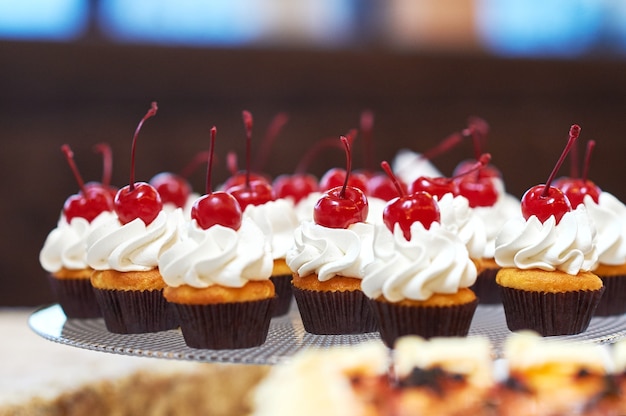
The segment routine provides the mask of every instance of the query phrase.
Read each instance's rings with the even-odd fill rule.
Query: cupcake
[[[488,416],[493,414],[491,394],[494,384],[494,371],[491,356],[491,347],[487,338],[475,337],[462,339],[454,338],[433,338],[428,341],[416,336],[407,336],[398,339],[395,345],[393,363],[393,381],[395,396],[395,415],[402,416],[431,414],[436,415],[462,415],[467,414]]]
[[[206,193],[193,204],[190,219],[183,224],[180,239],[160,256],[159,268],[167,285],[163,294],[168,303],[174,307],[179,315],[182,334],[187,345],[193,348],[224,349],[250,348],[263,344],[267,336],[276,298],[274,284],[270,281],[273,265],[273,260],[268,238],[250,217],[243,218],[240,203],[230,192],[211,192],[211,173],[216,127],[211,130],[211,142],[207,172]],[[247,187],[254,186],[248,182]]]
[[[164,291],[164,297],[178,312],[182,334],[187,345],[194,348],[223,349],[249,348],[263,344],[267,336],[275,300],[275,290],[270,278],[272,270],[272,257],[264,233],[250,218],[244,218],[238,230],[217,224],[204,230],[193,217],[186,225],[179,241],[163,253],[159,260],[159,268],[167,286]]]
[[[183,222],[182,210],[178,209],[170,213],[161,210],[156,218],[148,223],[139,218],[124,224],[116,217],[94,228],[87,241],[87,262],[94,270],[91,281],[108,330],[115,333],[137,333],[154,332],[176,328],[178,323],[174,309],[163,299],[162,292],[166,285],[158,269],[158,257],[178,240],[179,224]]]
[[[584,206],[580,206],[575,210],[564,214],[557,225],[554,215],[542,222],[534,215],[527,219],[510,220],[504,227],[496,241],[495,260],[502,268],[497,275],[497,282],[502,291],[504,309],[508,326],[511,331],[530,329],[545,336],[556,335],[570,335],[584,332],[587,328],[604,291],[602,281],[591,271],[597,261],[597,252],[595,244],[595,234]]]
[[[275,287],[277,298],[277,303],[274,308],[274,316],[284,315],[289,311],[293,297],[291,285],[292,273],[286,262],[287,251],[294,245],[294,232],[299,223],[294,208],[293,203],[290,199],[281,198],[258,205],[248,205],[244,211],[242,216],[252,219],[260,228],[268,240],[270,250],[273,261],[273,267],[270,279]]]
[[[552,415],[617,415],[612,406],[606,406],[604,399],[610,392],[610,385],[607,381],[610,373],[610,356],[605,346],[545,339],[532,332],[523,332],[509,336],[504,346],[504,358],[507,363],[508,373],[495,389],[496,414],[504,416],[523,415],[535,416]]]
[[[72,151],[68,145],[64,145],[62,149],[72,169],[80,188],[79,193],[71,196],[66,200],[56,227],[49,233],[39,254],[40,265],[48,272],[48,280],[51,288],[65,314],[69,318],[95,318],[100,317],[101,313],[90,282],[90,278],[93,270],[87,263],[86,252],[88,235],[101,224],[116,218],[113,212],[113,198],[107,186],[97,183],[85,184],[74,162]]]
[[[364,266],[373,259],[372,246],[375,226],[362,222],[354,223],[344,229],[327,227],[311,222],[304,222],[295,230],[295,246],[287,253],[286,262],[293,274],[292,287],[304,327],[306,331],[315,334],[352,334],[372,332],[377,329],[375,319],[361,288]]]
[[[476,276],[476,269],[468,254],[466,247],[455,234],[444,228],[437,222],[433,222],[427,230],[421,222],[416,221],[410,226],[411,238],[407,240],[399,225],[395,225],[393,233],[387,228],[382,226],[377,227],[374,242],[374,260],[366,268],[361,286],[364,293],[369,297],[378,322],[381,337],[387,346],[392,347],[398,338],[405,335],[418,335],[424,338],[443,336],[464,336],[468,334],[471,322],[479,300],[469,287],[474,283]]]
[[[562,191],[551,184],[561,164],[580,133],[580,127],[573,125],[570,130],[568,143],[545,184],[533,186],[521,198],[522,217],[510,220],[503,227],[496,240],[495,261],[502,267],[496,276],[496,280],[501,289],[507,325],[511,331],[532,330],[544,336],[578,334],[586,330],[605,289],[600,278],[591,272],[597,263],[598,255],[596,240],[596,231],[583,203],[573,209],[568,198]]]
[[[322,194],[313,209],[313,221],[304,221],[294,232],[294,246],[287,252],[286,261],[293,274],[292,288],[305,330],[314,334],[355,334],[376,331],[376,323],[368,302],[360,287],[364,268],[373,258],[372,245],[374,226],[365,222],[368,214],[368,201],[362,190],[355,186],[349,186],[351,153],[349,140],[345,137],[340,138],[346,149],[348,166],[343,175],[343,185],[332,188]]]
[[[114,200],[114,208],[116,216],[94,228],[87,239],[87,263],[94,271],[90,279],[108,330],[115,333],[137,333],[154,332],[176,328],[178,324],[174,309],[163,299],[162,292],[165,284],[158,270],[158,259],[162,252],[175,243],[178,238],[179,223],[183,221],[183,214],[180,208],[172,212],[164,212],[162,200],[156,189],[148,183],[135,181],[134,173],[136,140],[141,127],[146,120],[157,113],[157,104],[153,102],[151,107],[139,123],[133,135],[130,180],[128,185],[118,190]]]
[[[584,205],[597,231],[597,238],[596,242],[598,253],[598,261],[593,271],[602,281],[606,289],[595,312],[595,316],[611,316],[626,313],[626,206],[610,193],[601,191],[596,202],[591,195],[584,196]]]
[[[377,226],[373,244],[374,260],[366,266],[361,286],[364,293],[369,298],[378,322],[381,339],[392,348],[397,338],[406,335],[418,335],[424,338],[439,336],[466,336],[479,300],[470,288],[476,278],[476,268],[469,256],[466,246],[455,233],[445,228],[441,223],[441,214],[435,198],[427,192],[420,191],[407,195],[399,184],[397,188],[400,196],[389,201],[383,213],[383,225]],[[383,168],[398,183],[388,164],[383,161]]]

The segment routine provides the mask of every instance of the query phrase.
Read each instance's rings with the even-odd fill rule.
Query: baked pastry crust
[[[292,285],[300,289],[314,291],[323,291],[340,292],[361,290],[361,279],[349,277],[339,276],[337,275],[328,280],[323,282],[319,281],[317,274],[313,274],[302,277],[295,273],[293,273]]]
[[[292,273],[291,269],[290,269],[286,263],[285,259],[276,259],[273,266],[272,275],[273,276],[291,275]]]
[[[604,286],[601,280],[596,274],[589,272],[581,272],[576,275],[572,275],[558,270],[552,271],[546,271],[538,269],[530,269],[526,270],[511,268],[501,268],[496,277],[496,282],[501,286],[520,290],[536,292],[559,293],[577,291],[594,291],[599,290]]]
[[[56,272],[50,274],[57,279],[90,279],[94,269],[87,268],[81,269],[72,269],[62,268]]]
[[[167,301],[179,304],[190,304],[199,305],[229,303],[252,301],[269,299],[275,297],[275,288],[272,282],[268,280],[262,280],[260,281],[250,281],[240,288],[235,288],[218,285],[213,285],[206,288],[197,288],[187,285],[183,285],[176,287],[166,287],[163,292],[163,295]]]
[[[471,289],[465,288],[460,288],[457,293],[451,294],[444,294],[434,293],[429,299],[421,301],[418,300],[404,299],[398,302],[390,302],[382,296],[378,297],[375,301],[390,303],[392,303],[403,306],[422,307],[444,307],[467,304],[476,300],[476,295]]]
[[[597,268],[593,270],[593,273],[599,276],[605,277],[616,276],[626,275],[626,264],[620,265],[609,265],[599,264]]]
[[[472,259],[472,260],[476,267],[477,271],[478,275],[479,274],[483,271],[489,269],[500,269],[501,267],[496,263],[494,258],[479,258],[477,259]]]
[[[97,270],[92,273],[91,278],[92,287],[99,289],[120,290],[134,290],[138,291],[151,290],[162,290],[166,285],[158,269],[157,268],[146,271],[138,271],[122,272],[114,270]]]

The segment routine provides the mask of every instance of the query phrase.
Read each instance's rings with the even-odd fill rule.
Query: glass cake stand
[[[45,339],[74,347],[117,354],[192,361],[271,365],[285,361],[300,351],[311,348],[322,348],[354,345],[365,341],[382,342],[377,332],[355,335],[313,335],[305,331],[295,302],[287,315],[272,319],[266,343],[258,347],[232,350],[214,350],[196,349],[186,346],[180,330],[171,330],[154,333],[125,335],[112,333],[107,330],[102,319],[67,319],[59,305],[55,304],[43,307],[31,314],[28,323],[32,330]],[[503,309],[501,305],[478,305],[468,336],[482,336],[489,339],[493,347],[495,358],[500,357],[504,341],[511,334],[506,325]],[[602,344],[613,343],[626,336],[626,315],[610,317],[594,317],[587,331],[579,335],[552,337],[550,338]]]

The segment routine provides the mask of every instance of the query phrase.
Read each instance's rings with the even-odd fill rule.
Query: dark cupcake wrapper
[[[434,337],[462,337],[467,336],[476,309],[479,301],[476,299],[468,303],[450,306],[410,306],[376,300],[370,300],[371,307],[377,317],[380,334],[383,341],[388,347],[392,348],[398,338],[408,335],[416,335],[428,339]]]
[[[626,313],[626,275],[615,275],[611,276],[599,276],[603,283],[605,290],[595,311],[595,316],[609,316],[620,315]]]
[[[183,337],[188,347],[202,349],[235,349],[256,347],[263,344],[266,340],[276,298],[271,298],[263,300],[203,305],[181,304],[172,303],[180,318],[180,324]]]
[[[496,275],[499,269],[497,268],[491,268],[489,269],[485,269],[477,276],[475,284],[470,288],[476,295],[479,299],[479,304],[500,304],[502,300],[499,286],[496,282]]]
[[[122,334],[144,333],[155,332],[177,328],[179,323],[175,308],[168,303],[164,298],[161,290],[131,291],[94,288],[94,292],[101,309],[106,327],[110,332]]]
[[[304,328],[309,333],[321,335],[356,334],[378,331],[376,319],[370,307],[368,298],[360,291],[313,291],[298,288],[294,286],[292,290],[301,316]]]
[[[53,293],[68,319],[80,319],[101,318],[102,314],[91,284],[90,279],[60,279],[48,274],[48,281]]]
[[[293,297],[292,286],[292,274],[282,275],[271,276],[270,280],[274,285],[277,297],[274,307],[273,316],[281,316],[287,314],[290,308]]]
[[[582,333],[587,329],[605,289],[604,287],[595,291],[577,291],[557,293],[535,292],[505,287],[501,287],[502,299],[507,325],[511,331],[532,330],[543,336],[572,335]]]

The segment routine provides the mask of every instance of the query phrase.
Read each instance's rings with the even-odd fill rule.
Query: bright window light
[[[478,0],[476,13],[478,33],[487,49],[500,55],[531,57],[575,57],[590,51],[596,42],[600,41],[602,27],[605,16],[605,2],[593,0]]]
[[[101,25],[107,36],[120,41],[199,45],[208,44],[241,44],[255,39],[263,29],[263,1],[233,0],[224,1],[217,0],[102,0],[100,4]]]
[[[73,39],[79,37],[84,31],[87,25],[88,9],[88,0],[0,0],[0,38],[5,38],[29,40],[55,40],[60,41]]]

